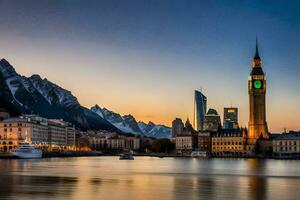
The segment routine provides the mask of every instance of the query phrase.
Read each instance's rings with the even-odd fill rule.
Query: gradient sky
[[[248,101],[247,80],[251,69],[255,46],[255,37],[258,36],[260,53],[267,78],[267,116],[269,128],[273,132],[282,132],[283,128],[300,130],[300,11],[299,13],[300,1],[234,1],[216,1],[134,0],[84,1],[72,0],[16,1],[0,0],[0,57],[8,60],[20,74],[26,75],[39,74],[69,90],[76,96],[81,104],[88,107],[98,104],[121,114],[133,114],[137,119],[170,125],[174,117],[192,118],[194,89],[202,88],[208,99],[208,107],[214,108],[223,116],[223,106],[238,106],[240,125],[245,126],[248,122]]]

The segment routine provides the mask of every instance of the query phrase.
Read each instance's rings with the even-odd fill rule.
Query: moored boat
[[[29,159],[33,159],[42,158],[42,151],[34,146],[35,145],[29,144],[26,140],[23,142],[21,142],[19,147],[11,150],[11,153],[19,158]]]
[[[191,156],[191,157],[196,158],[205,158],[209,157],[209,155],[207,151],[192,151]]]
[[[132,151],[129,152],[121,154],[120,155],[119,160],[134,160],[133,153]]]

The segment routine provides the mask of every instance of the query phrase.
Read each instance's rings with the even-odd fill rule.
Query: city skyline
[[[245,2],[238,5],[234,2],[228,3],[220,3],[195,2],[187,4],[180,2],[171,3],[167,2],[160,5],[150,2],[147,8],[135,1],[128,5],[118,2],[95,2],[86,6],[78,1],[71,5],[41,2],[34,5],[16,2],[8,3],[1,0],[0,5],[6,8],[0,15],[1,34],[0,39],[1,44],[0,57],[6,59],[14,65],[18,72],[25,75],[39,74],[71,91],[83,106],[90,107],[96,104],[122,114],[132,114],[139,120],[165,124],[170,126],[174,117],[181,117],[185,121],[187,114],[193,121],[193,100],[194,90],[202,87],[208,102],[207,108],[215,108],[222,117],[224,107],[233,106],[239,108],[239,126],[247,126],[249,111],[248,104],[247,81],[255,48],[255,37],[258,36],[263,67],[268,77],[267,108],[267,119],[270,132],[282,132],[284,128],[299,130],[299,117],[294,114],[300,111],[299,100],[299,80],[297,79],[300,47],[295,43],[299,29],[299,15],[296,11],[297,3],[286,5],[283,1],[268,7],[266,2]],[[282,14],[276,14],[279,9],[287,10]],[[29,14],[23,19],[24,13]],[[186,30],[181,30],[181,25]],[[83,6],[83,12],[79,11]]]

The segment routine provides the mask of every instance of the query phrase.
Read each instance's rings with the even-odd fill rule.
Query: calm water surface
[[[300,161],[266,160],[244,159],[218,159],[204,160],[177,158],[164,158],[136,157],[134,161],[118,160],[118,157],[83,157],[79,158],[55,158],[36,160],[0,160],[0,199],[95,199],[112,200],[117,199],[136,200],[159,199],[167,200],[192,199],[264,199],[281,200],[300,199]]]

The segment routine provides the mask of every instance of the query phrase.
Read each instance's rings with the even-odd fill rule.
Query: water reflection
[[[225,159],[203,160],[181,159],[159,159],[144,157],[137,158],[133,161],[120,162],[116,157],[101,157],[99,158],[79,158],[30,160],[0,160],[0,199],[94,199],[130,199],[134,200],[161,199],[168,200],[195,199],[259,199],[295,199],[299,194],[298,187],[300,183],[300,162],[247,159]]]
[[[248,173],[253,176],[249,177],[248,184],[250,188],[250,193],[249,191],[250,197],[249,199],[263,200],[267,199],[266,192],[266,191],[268,188],[266,178],[263,176],[261,176],[265,173],[266,167],[266,160],[249,159],[248,162]]]
[[[62,196],[67,197],[71,195],[75,185],[77,181],[77,178],[66,177],[44,176],[31,176],[9,175],[1,175],[0,178],[1,179],[0,186],[0,198],[7,198],[22,197],[26,198],[33,197],[45,198],[49,198],[57,196]]]

